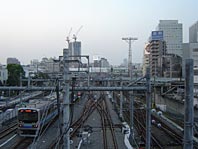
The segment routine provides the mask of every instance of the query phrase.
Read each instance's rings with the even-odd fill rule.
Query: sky
[[[77,40],[82,42],[82,55],[90,55],[91,59],[95,55],[107,58],[112,65],[117,65],[123,62],[123,58],[128,58],[128,44],[120,39],[123,37],[138,37],[137,41],[133,42],[132,47],[132,59],[133,63],[142,63],[144,47],[152,30],[154,31],[160,20],[177,20],[183,24],[183,42],[188,42],[188,31],[190,26],[198,20],[198,15],[197,11],[198,7],[198,0],[0,0],[0,64],[6,64],[7,57],[17,57],[22,64],[29,64],[31,59],[37,59],[41,60],[42,57],[57,57],[63,53],[63,48],[67,47],[66,37],[67,37],[70,30],[72,28],[71,36],[76,33],[80,26],[83,26],[77,36]]]

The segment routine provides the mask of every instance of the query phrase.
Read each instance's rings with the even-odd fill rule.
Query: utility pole
[[[69,49],[63,49],[64,67],[64,75],[63,80],[64,78],[64,82],[63,93],[64,91],[63,98],[63,120],[62,131],[64,135],[63,136],[63,149],[70,149],[70,138],[69,129],[70,121],[69,123],[70,117],[70,109],[69,92],[69,61],[68,63],[69,59]]]
[[[123,118],[123,91],[120,91],[120,111],[119,115],[122,120]],[[121,79],[121,83],[120,81],[121,85],[121,87],[123,87],[123,83]]]
[[[146,149],[150,149],[151,139],[151,91],[150,76],[150,69],[149,66],[146,70],[146,83],[147,87],[146,98]]]
[[[128,74],[130,78],[131,82],[132,80],[132,54],[131,45],[132,41],[138,40],[138,38],[134,37],[128,37],[126,38],[122,38],[122,40],[124,40],[129,44],[129,48],[128,61]],[[130,99],[130,138],[132,145],[133,143],[133,138],[134,134],[133,136],[134,132],[133,128],[134,114],[134,104],[133,106],[134,102],[133,91],[131,91],[130,93],[129,91]]]
[[[60,131],[59,129],[60,133],[59,131],[61,137],[62,133],[61,122],[61,116],[62,116],[60,112],[60,104],[59,91],[59,82],[58,77],[56,81],[57,85],[56,83],[56,88],[57,102],[58,115],[59,119],[59,127]]]
[[[28,74],[28,89],[30,86],[30,82],[31,80],[30,75],[30,71]]]
[[[129,48],[128,61],[128,74],[131,79],[132,77],[132,54],[131,45],[132,41],[138,40],[138,38],[134,37],[129,37],[125,38],[122,38],[122,40],[124,40],[129,44]]]
[[[187,59],[186,62],[185,66],[186,70],[185,79],[185,84],[186,96],[184,105],[185,107],[184,124],[184,144],[183,148],[188,149],[193,149],[193,133],[194,115],[193,99],[194,97],[193,93],[194,87],[194,75],[193,66],[194,68],[193,60],[191,59]]]
[[[20,106],[22,106],[22,91],[18,92],[20,93]],[[20,73],[20,87],[22,87],[22,73]]]
[[[89,56],[87,56],[88,64],[88,88],[90,85],[90,65]]]

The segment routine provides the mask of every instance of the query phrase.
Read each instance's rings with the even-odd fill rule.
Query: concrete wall
[[[172,113],[174,113],[176,115],[180,115],[180,116],[184,115],[184,102],[180,100],[172,99],[168,98],[164,98],[159,95],[156,95],[156,104],[165,105],[166,105],[166,111]],[[194,109],[194,115],[197,120],[198,118],[198,110],[196,109]]]

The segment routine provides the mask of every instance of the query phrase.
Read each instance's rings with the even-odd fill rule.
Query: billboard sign
[[[152,31],[151,40],[163,40],[163,31]]]

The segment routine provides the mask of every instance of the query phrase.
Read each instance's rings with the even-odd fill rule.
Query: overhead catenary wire
[[[42,130],[44,126],[45,125],[41,125],[41,128],[36,131],[36,136],[38,137],[35,137],[32,144],[31,149],[36,149],[37,144],[37,140],[38,142],[42,136],[46,130],[47,130],[50,125],[49,123],[45,128],[45,130]],[[48,111],[51,105],[55,103],[55,101],[51,102],[47,102],[47,103],[44,107],[43,113],[39,123],[41,123],[42,120],[44,124],[44,121],[45,123],[47,117]],[[50,94],[48,95],[49,99],[51,97],[53,97],[54,90],[51,90]]]

